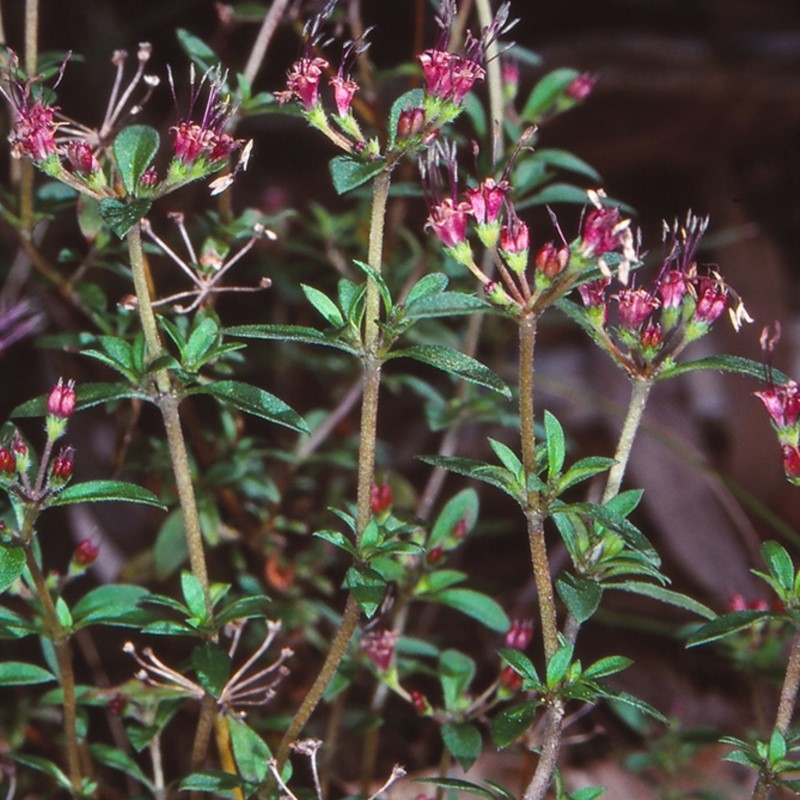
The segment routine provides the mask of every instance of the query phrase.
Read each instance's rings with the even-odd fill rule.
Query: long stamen
[[[185,272],[198,287],[202,287],[202,282],[194,271],[156,234],[148,220],[144,219],[141,222],[142,231],[150,238]]]

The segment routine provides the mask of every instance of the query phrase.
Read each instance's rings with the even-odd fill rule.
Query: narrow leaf
[[[321,291],[313,287],[301,283],[301,288],[307,299],[328,323],[332,326],[337,328],[344,325],[344,319],[339,309],[333,301]]]
[[[533,722],[538,704],[536,701],[527,701],[501,711],[492,721],[491,729],[494,742],[498,748],[503,748],[514,742],[528,730]]]
[[[452,778],[433,777],[429,778],[414,778],[416,783],[428,784],[455,791],[478,796],[490,800],[500,800],[498,795],[477,784],[462,779]]]
[[[767,620],[775,619],[778,615],[768,611],[744,610],[727,613],[718,617],[710,622],[703,625],[690,636],[687,641],[687,647],[691,647],[720,639],[736,633]]]
[[[191,661],[200,685],[214,697],[219,697],[230,676],[231,666],[230,656],[215,643],[207,642],[194,648],[191,655]]]
[[[548,458],[548,477],[551,481],[561,470],[564,462],[566,449],[564,431],[560,424],[554,415],[548,411],[544,412],[544,420],[546,435],[546,443]]]
[[[350,568],[347,572],[345,577],[344,586],[349,589],[367,617],[371,618],[381,605],[386,591],[386,580],[376,571],[367,567],[359,566]]]
[[[227,335],[266,340],[289,341],[319,345],[338,349],[356,356],[359,352],[353,347],[318,330],[310,327],[287,325],[241,325],[224,329]]]
[[[93,758],[100,763],[108,767],[119,771],[133,778],[153,792],[155,791],[153,784],[130,755],[114,746],[101,743],[89,744],[89,749]]]
[[[492,485],[502,490],[522,505],[524,499],[524,491],[518,480],[504,468],[493,466],[481,461],[447,456],[420,456],[420,460],[428,464],[442,467],[448,470]]]
[[[153,506],[166,510],[165,506],[156,495],[144,488],[127,482],[108,480],[92,480],[69,486],[62,491],[51,505],[58,506],[80,503],[113,501],[118,502],[130,502]]]
[[[147,590],[140,586],[129,584],[108,584],[94,588],[78,600],[72,610],[75,630],[94,624],[105,624],[123,627],[138,627],[150,621],[150,615],[139,606],[140,601],[149,595]]]
[[[479,498],[474,489],[465,489],[458,493],[447,502],[434,523],[427,544],[429,549],[441,543],[452,539],[454,543],[461,540],[473,529],[479,513]]]
[[[431,594],[426,595],[426,599],[452,607],[477,620],[489,628],[501,633],[507,631],[510,625],[510,620],[500,605],[490,597],[474,590],[462,588],[450,588]]]
[[[588,620],[596,612],[603,594],[603,588],[597,581],[576,577],[565,572],[557,578],[556,587],[559,595],[578,623],[582,623]]]
[[[390,359],[407,357],[429,365],[467,381],[490,389],[508,398],[512,397],[511,392],[504,382],[492,371],[476,360],[454,349],[439,345],[417,345],[392,352],[388,357]]]
[[[464,771],[468,771],[480,754],[482,745],[480,732],[475,726],[469,723],[444,724],[441,729],[442,739],[446,748]]]
[[[701,370],[710,370],[734,373],[753,377],[766,382],[781,384],[789,381],[789,377],[783,373],[773,368],[768,369],[763,362],[756,361],[743,357],[723,354],[710,356],[700,359],[679,364],[669,369],[665,369],[658,377],[659,381],[668,379],[684,373]]]
[[[9,546],[0,546],[0,594],[7,589],[14,583],[24,570],[26,559],[23,547]]]
[[[636,581],[615,583],[605,583],[603,589],[616,589],[650,597],[665,603],[682,608],[712,621],[716,616],[715,612],[703,604],[685,595],[658,585]]]
[[[39,666],[22,662],[14,661],[0,662],[0,686],[17,686],[39,684],[55,681],[56,677],[49,671]]]
[[[302,433],[308,433],[308,427],[303,419],[287,404],[273,395],[259,388],[243,382],[227,380],[206,384],[190,391],[189,394],[209,394],[222,401],[227,402],[244,412]]]

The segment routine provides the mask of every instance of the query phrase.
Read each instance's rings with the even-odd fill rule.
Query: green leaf
[[[771,735],[768,750],[768,757],[770,764],[774,766],[778,762],[786,757],[787,753],[787,744],[785,739],[779,730],[774,729]]]
[[[568,573],[563,573],[557,578],[556,587],[559,595],[572,615],[578,623],[583,623],[593,616],[599,606],[603,592],[603,588],[597,581],[589,579],[576,577]]]
[[[520,675],[526,680],[532,683],[534,687],[544,688],[541,683],[539,676],[533,664],[528,657],[518,650],[504,647],[498,649],[498,654],[504,662],[510,666]]]
[[[702,370],[711,370],[734,373],[753,377],[763,381],[778,384],[786,383],[790,380],[788,376],[773,368],[769,368],[762,362],[752,360],[744,357],[723,354],[710,356],[693,361],[682,363],[665,370],[659,374],[657,380],[665,380],[684,373]]]
[[[189,58],[202,70],[206,71],[213,68],[220,60],[214,51],[202,40],[185,29],[179,28],[175,33],[181,47]]]
[[[386,163],[383,159],[367,162],[358,161],[348,156],[341,155],[333,158],[329,164],[329,168],[335,190],[340,195],[360,186],[385,169]]]
[[[462,588],[451,588],[426,595],[427,600],[438,602],[456,609],[480,622],[492,630],[503,633],[509,629],[510,621],[502,607],[494,600],[488,596],[474,590]]]
[[[539,703],[538,701],[526,701],[501,711],[492,721],[491,728],[493,741],[498,748],[503,748],[514,742],[528,730],[533,723]]]
[[[133,758],[128,754],[114,746],[101,743],[89,744],[89,749],[94,760],[108,767],[119,771],[131,777],[148,788],[151,792],[155,792],[155,787]]]
[[[60,787],[72,793],[73,788],[70,780],[62,770],[50,760],[43,757],[31,755],[25,755],[17,753],[9,753],[8,756],[15,762],[31,768],[48,775],[55,780]]]
[[[5,592],[17,579],[21,574],[25,567],[26,559],[24,551],[22,547],[4,545],[0,547],[0,593]]]
[[[339,309],[333,301],[322,292],[310,286],[304,284],[300,284],[302,290],[308,300],[327,322],[332,326],[336,328],[343,326],[345,322],[343,317]]]
[[[152,204],[150,200],[143,198],[134,199],[126,202],[111,198],[102,198],[99,203],[100,214],[107,225],[120,239],[124,239],[132,227],[138,223],[148,212]]]
[[[111,383],[88,383],[76,386],[76,401],[75,410],[80,411],[103,403],[116,401],[129,398],[150,399],[146,394],[126,385]],[[45,416],[47,412],[47,395],[43,395],[21,404],[14,409],[9,416],[13,418],[27,418]]]
[[[615,689],[605,685],[601,685],[599,695],[612,701],[624,704],[632,707],[663,723],[667,722],[666,717],[653,706],[645,701],[632,695],[627,692]]]
[[[209,316],[204,316],[191,333],[182,356],[182,360],[185,366],[191,366],[201,361],[218,340],[219,334],[219,328],[215,320]]]
[[[559,495],[571,487],[593,476],[609,469],[615,462],[614,458],[598,457],[587,457],[578,461],[572,465],[562,477],[558,484],[557,492]]]
[[[322,530],[314,533],[315,536],[329,542],[335,546],[348,552],[354,559],[358,553],[352,541],[339,531],[333,530]]]
[[[104,624],[122,627],[137,627],[149,621],[150,615],[139,607],[139,602],[148,595],[147,590],[140,586],[129,584],[108,584],[94,588],[78,600],[72,610],[75,630],[94,624]]]
[[[430,784],[442,788],[474,795],[485,798],[485,800],[498,800],[503,795],[498,795],[479,785],[465,780],[454,778],[430,777],[432,778],[414,778],[415,783]]]
[[[454,710],[460,707],[468,690],[475,673],[475,662],[470,657],[455,649],[447,649],[440,654],[437,673],[443,690],[445,707],[449,710]]]
[[[557,650],[547,664],[546,677],[546,685],[548,689],[554,689],[566,676],[570,665],[572,661],[573,651],[573,646],[566,645]]]
[[[407,110],[412,110],[416,108],[423,108],[425,96],[423,89],[412,89],[401,95],[394,102],[390,110],[388,131],[389,135],[389,141],[388,145],[389,149],[394,149],[396,142],[398,121],[402,113]]]
[[[566,451],[565,438],[563,429],[555,416],[546,410],[544,413],[544,422],[546,434],[546,443],[548,459],[548,478],[551,480],[560,472],[563,466]]]
[[[0,638],[11,639],[22,638],[37,631],[35,625],[8,609],[0,606]]]
[[[436,297],[442,293],[446,288],[449,282],[449,278],[442,272],[428,274],[424,276],[411,287],[406,296],[405,302],[406,310],[416,301],[428,297]]]
[[[795,581],[794,566],[791,558],[783,546],[774,541],[766,541],[761,546],[759,550],[762,557],[769,569],[771,575],[780,587],[787,593],[793,591]]]
[[[115,160],[125,189],[128,195],[136,196],[141,185],[140,181],[142,176],[152,162],[159,148],[160,138],[156,129],[143,125],[131,125],[122,129],[116,137],[112,147]]]
[[[468,771],[480,754],[482,745],[481,735],[478,729],[470,723],[462,722],[463,723],[444,724],[441,729],[442,739],[446,748],[464,771]]]
[[[301,433],[308,433],[309,429],[304,420],[284,402],[270,393],[249,384],[237,381],[225,380],[212,382],[192,390],[186,394],[209,394],[221,401],[227,402],[242,411]]]
[[[347,571],[343,585],[350,590],[367,618],[371,618],[381,605],[386,591],[386,580],[376,571],[370,568],[362,566],[354,566]]]
[[[427,544],[429,549],[441,543],[452,539],[456,543],[473,529],[479,513],[479,500],[477,492],[473,489],[468,488],[453,496],[445,505],[433,525]]]
[[[210,770],[202,772],[193,773],[181,781],[179,789],[185,792],[203,792],[213,795],[219,795],[224,792],[228,793],[234,790],[247,787],[247,781],[238,775],[220,771]]]
[[[743,610],[728,613],[718,617],[700,627],[687,639],[687,647],[693,647],[723,638],[760,623],[775,618],[779,616],[769,611]]]
[[[652,598],[671,605],[679,607],[710,620],[716,617],[716,613],[703,604],[681,593],[653,584],[636,581],[606,583],[603,588],[609,590],[616,589],[631,592]]]
[[[406,357],[429,365],[467,381],[490,389],[508,398],[512,397],[511,392],[504,382],[492,371],[476,360],[454,349],[439,345],[416,345],[403,349],[394,351],[389,354],[388,359],[401,358]]]
[[[519,458],[510,447],[496,440],[490,438],[488,439],[490,446],[500,462],[521,485],[524,480],[524,468]]]
[[[632,660],[628,658],[620,656],[610,656],[601,659],[596,662],[583,671],[582,678],[586,680],[596,680],[623,671],[633,664]]]
[[[405,307],[405,315],[407,319],[416,319],[446,317],[491,311],[495,310],[493,306],[472,294],[452,291],[426,295],[413,300],[407,299]]]
[[[326,346],[341,350],[352,355],[358,355],[358,351],[353,347],[316,329],[302,326],[286,325],[241,325],[224,329],[227,335],[266,340],[289,341]]]
[[[231,657],[215,643],[208,642],[194,647],[191,656],[191,662],[196,674],[198,683],[215,698],[219,697],[230,676],[231,670]]]
[[[72,485],[65,488],[50,505],[55,506],[61,506],[79,503],[104,502],[112,501],[119,502],[130,502],[153,506],[166,511],[165,506],[156,495],[144,488],[127,482],[110,480],[94,480]]]
[[[391,314],[392,310],[392,299],[389,287],[382,275],[366,263],[355,259],[352,263],[357,267],[365,274],[368,280],[375,284],[378,289],[387,316]]]
[[[180,509],[176,509],[169,513],[159,529],[153,549],[153,560],[156,577],[163,580],[171,575],[184,565],[188,558],[188,550],[182,513]]]
[[[434,593],[449,587],[462,583],[469,576],[465,573],[457,570],[445,569],[437,569],[434,571],[423,574],[420,578],[414,591],[414,595],[423,599],[429,593]]]
[[[603,182],[600,175],[594,168],[584,161],[568,151],[554,148],[537,148],[531,158],[533,160],[587,177],[599,186]]]
[[[504,468],[487,464],[482,461],[446,456],[420,456],[419,459],[425,463],[443,468],[492,485],[502,490],[522,505],[524,501],[524,489],[516,478]]]
[[[49,671],[36,665],[15,661],[5,661],[0,663],[0,686],[15,686],[39,684],[57,680],[55,676]]]
[[[585,204],[587,200],[586,191],[572,184],[556,182],[546,186],[524,201],[515,204],[515,208],[522,210],[530,207],[560,203],[580,205]]]
[[[272,756],[270,749],[264,740],[242,720],[228,714],[227,718],[231,738],[231,742],[237,767],[241,775],[249,781],[257,783],[263,782],[266,777],[268,769],[268,763]]]
[[[184,600],[192,616],[198,620],[205,620],[207,616],[206,601],[205,593],[201,584],[197,577],[185,569],[181,574],[181,587]]]
[[[266,617],[266,612],[270,602],[270,598],[265,595],[249,595],[235,600],[224,606],[215,617],[217,625],[221,626],[237,620],[248,619],[262,619]]]
[[[521,115],[523,121],[536,123],[540,122],[543,117],[550,112],[572,82],[579,74],[578,70],[562,68],[552,71],[543,77],[536,85],[527,99]]]

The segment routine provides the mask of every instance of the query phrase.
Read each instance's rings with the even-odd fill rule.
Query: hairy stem
[[[28,158],[22,162],[21,169],[19,191],[20,231],[23,239],[30,240],[33,232],[34,216],[34,165]],[[27,76],[31,77],[37,75],[38,65],[38,38],[39,16],[39,0],[26,0],[25,7],[24,30],[24,42],[25,46],[24,61],[24,68]]]
[[[525,514],[535,582],[537,589],[546,660],[549,661],[558,649],[557,623],[554,593],[545,540],[544,521],[538,492],[528,489]],[[519,387],[520,433],[525,476],[535,475],[537,470],[536,447],[534,424],[534,350],[536,334],[536,318],[530,315],[520,320],[519,333],[520,346]]]
[[[620,436],[615,456],[615,462],[609,471],[608,480],[602,498],[602,503],[606,503],[618,494],[630,456],[634,441],[637,434],[652,386],[652,380],[633,380],[631,397],[627,413]]]
[[[360,429],[357,495],[356,535],[359,542],[362,534],[371,517],[370,498],[374,475],[375,452],[381,363],[378,352],[380,345],[380,293],[374,280],[368,277],[365,304],[363,374],[363,388]],[[319,702],[327,686],[337,670],[358,623],[360,608],[351,593],[348,597],[340,624],[321,670],[291,722],[280,743],[277,756],[278,770],[282,769],[288,756],[290,746],[300,733]],[[385,217],[391,179],[389,169],[379,174],[374,180],[368,252],[368,265],[377,274],[381,274]]]
[[[153,375],[158,394],[156,400],[164,421],[171,461],[183,519],[191,570],[203,589],[207,611],[211,612],[210,588],[199,517],[186,444],[179,414],[179,398],[174,394],[167,371],[159,368]],[[127,234],[127,242],[139,315],[146,343],[150,363],[164,352],[151,300],[142,246],[140,226],[136,224]]]
[[[800,689],[800,630],[798,630],[793,638],[788,662],[781,691],[774,728],[786,737],[790,725]],[[769,778],[762,773],[759,777],[753,791],[753,800],[766,800],[769,793]]]
[[[503,122],[504,103],[501,64],[497,42],[492,40],[486,52],[486,62],[487,84],[489,92],[490,117],[492,124],[492,160],[494,164],[503,150]],[[476,9],[481,28],[487,29],[493,22],[493,12],[491,0],[476,0]]]
[[[555,699],[549,707],[546,713],[542,749],[535,773],[523,796],[523,800],[544,800],[548,790],[557,761],[562,739],[564,712],[564,705],[562,699]]]

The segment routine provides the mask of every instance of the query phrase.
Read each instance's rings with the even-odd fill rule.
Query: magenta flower
[[[570,257],[570,252],[568,247],[564,246],[557,248],[554,242],[551,241],[542,246],[536,255],[534,261],[536,269],[551,280],[558,276],[568,265]]]
[[[428,49],[418,56],[422,69],[428,95],[460,105],[466,95],[472,88],[475,83],[485,78],[485,69],[477,62],[466,56],[435,49]]]
[[[188,167],[202,159],[210,166],[220,165],[231,153],[243,145],[243,141],[235,139],[223,131],[235,111],[229,101],[221,96],[226,77],[219,67],[205,73],[196,86],[194,82],[194,70],[191,74],[191,89],[187,113],[184,119],[169,129],[175,134],[174,149],[176,158]],[[208,86],[207,95],[199,123],[193,119],[193,113],[206,82]],[[176,105],[177,101],[171,71],[170,84]]]
[[[514,214],[509,218],[508,223],[501,228],[500,234],[499,245],[504,254],[513,255],[519,255],[528,253],[530,242],[530,235],[528,226]]]
[[[62,485],[68,481],[72,476],[74,468],[74,448],[70,447],[65,447],[59,453],[52,462],[50,477],[52,482],[57,485]]]
[[[724,311],[727,305],[727,288],[720,278],[705,276],[699,279],[697,289],[697,303],[695,311],[695,320],[710,326]]]
[[[337,109],[338,115],[342,117],[346,116],[350,111],[350,107],[355,93],[359,88],[358,84],[353,80],[339,74],[330,80],[330,84],[333,88],[334,94],[334,98]]]
[[[440,203],[431,207],[429,211],[429,216],[425,228],[433,231],[446,247],[454,247],[467,241],[466,231],[467,231],[468,216],[471,210],[469,203],[463,201],[456,203],[451,197],[443,199]]]
[[[566,90],[567,96],[575,100],[582,101],[586,99],[592,92],[597,81],[597,76],[584,72],[577,76],[568,86]]]
[[[66,146],[66,152],[67,158],[74,171],[84,176],[88,176],[94,174],[100,170],[100,164],[91,147],[86,141],[76,140],[72,140]]]
[[[275,96],[279,103],[283,104],[293,99],[298,99],[306,111],[311,111],[319,102],[318,96],[320,83],[324,70],[329,67],[329,62],[320,57],[302,57],[294,63],[287,74],[287,87],[285,91],[277,92]]]
[[[496,222],[502,208],[509,189],[508,180],[495,181],[493,177],[488,177],[477,187],[467,189],[465,193],[473,216],[478,224],[491,224]]]
[[[793,482],[800,480],[800,448],[795,445],[786,444],[782,446],[782,457],[783,467],[786,477]]]
[[[610,279],[606,277],[582,284],[578,288],[580,295],[585,306],[589,308],[597,308],[606,305],[606,291],[610,283]]]
[[[362,634],[360,644],[362,649],[372,662],[378,671],[384,673],[388,671],[391,665],[398,638],[398,633],[388,629],[376,629]]]
[[[800,417],[800,388],[795,381],[791,381],[780,386],[772,386],[766,390],[754,393],[764,404],[777,430],[782,430],[795,427]]]
[[[624,232],[628,225],[628,220],[623,219],[618,208],[602,206],[589,209],[584,218],[582,227],[581,242],[579,248],[582,255],[587,258],[591,258],[615,251],[622,246],[624,239]]]
[[[657,290],[661,298],[663,308],[675,308],[679,307],[688,287],[685,272],[679,269],[670,269],[663,274],[657,282]]]
[[[640,334],[640,342],[643,348],[654,350],[660,348],[663,341],[663,333],[661,325],[651,320],[645,325]]]
[[[643,289],[622,289],[617,296],[617,306],[620,324],[630,330],[638,330],[651,313],[659,306],[659,301]]]
[[[509,629],[505,634],[504,645],[508,648],[522,651],[525,650],[532,640],[534,629],[534,623],[532,619],[528,618],[514,618]]]

